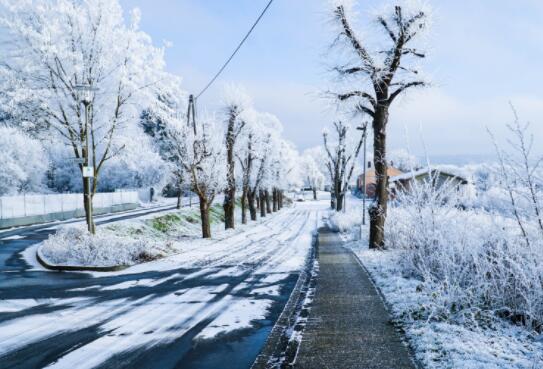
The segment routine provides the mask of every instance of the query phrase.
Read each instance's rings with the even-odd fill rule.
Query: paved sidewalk
[[[320,270],[317,282],[315,297],[307,325],[304,331],[301,345],[294,367],[298,369],[367,369],[393,369],[416,368],[410,358],[408,350],[402,343],[398,334],[391,323],[389,315],[378,293],[375,289],[365,271],[352,253],[342,247],[339,235],[322,228],[319,232],[318,258]]]

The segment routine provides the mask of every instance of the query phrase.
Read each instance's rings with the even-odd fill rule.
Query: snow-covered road
[[[121,272],[104,274],[56,273],[31,268],[21,259],[20,251],[40,241],[52,231],[43,228],[0,241],[0,361],[4,367],[92,368],[96,367],[125,368],[238,368],[249,367],[259,351],[289,295],[311,247],[313,233],[327,202],[308,202],[283,210],[251,228],[214,242],[187,248],[179,255],[130,268]]]

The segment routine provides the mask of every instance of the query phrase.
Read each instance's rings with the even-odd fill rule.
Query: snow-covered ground
[[[464,324],[421,317],[426,315],[425,309],[432,299],[432,295],[419,290],[420,281],[402,275],[402,271],[399,266],[402,262],[402,255],[400,251],[378,251],[368,250],[365,241],[349,243],[369,272],[373,280],[384,296],[396,321],[405,331],[410,344],[414,350],[417,358],[426,368],[513,369],[511,368],[533,369],[543,367],[543,339],[534,333],[505,321],[497,319],[479,325],[468,323]],[[416,311],[420,312],[421,319],[417,318]]]
[[[186,335],[196,341],[206,341],[235,330],[252,327],[255,320],[263,319],[286,280],[303,267],[312,242],[312,236],[327,205],[327,201],[298,203],[241,230],[224,232],[213,239],[197,241],[190,236],[184,243],[182,237],[176,240],[175,253],[158,260],[133,266],[120,272],[102,273],[89,273],[92,277],[83,285],[67,291],[68,298],[44,299],[31,301],[7,300],[0,301],[0,311],[18,311],[22,315],[0,323],[0,356],[68,333],[87,332],[90,328],[97,333],[92,338],[76,344],[49,367],[68,368],[91,368],[106,363],[118,354],[128,355],[161,346],[172,344]],[[134,226],[134,222],[123,222],[117,225],[118,235]]]
[[[453,208],[434,207],[432,217],[425,205],[412,213],[405,206],[389,209],[387,235],[389,250],[385,251],[368,250],[368,227],[359,230],[361,208],[359,202],[345,214],[334,214],[328,219],[332,226],[345,231],[343,235],[347,247],[351,248],[359,258],[384,296],[398,325],[404,330],[417,358],[425,368],[501,368],[531,369],[543,367],[543,335],[527,326],[515,325],[512,321],[500,317],[499,312],[509,308],[504,304],[501,310],[498,305],[499,300],[511,304],[508,291],[515,285],[518,296],[529,305],[531,301],[538,302],[539,290],[535,289],[525,291],[523,283],[538,275],[537,262],[533,263],[528,260],[531,251],[525,245],[515,246],[516,234],[510,220],[479,211],[463,211]],[[523,263],[525,269],[507,282],[501,280],[501,275],[509,273],[505,265],[515,266],[514,260]],[[524,309],[519,299],[517,309]],[[533,311],[538,312],[537,307],[533,305]],[[493,267],[487,273],[487,266]]]

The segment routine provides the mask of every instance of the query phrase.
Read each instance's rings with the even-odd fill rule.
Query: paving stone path
[[[325,229],[319,229],[318,259],[320,270],[317,282],[315,296],[308,322],[305,328],[299,352],[294,365],[295,369],[378,369],[393,369],[416,368],[411,359],[408,351],[390,321],[390,317],[384,304],[364,269],[360,266],[355,256],[341,246],[341,241],[338,235]]]

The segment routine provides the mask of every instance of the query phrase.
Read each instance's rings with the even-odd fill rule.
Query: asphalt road
[[[292,273],[276,276],[262,271],[265,266],[273,267],[297,240],[301,233],[313,225],[314,211],[287,210],[269,219],[269,231],[254,233],[237,243],[235,248],[246,251],[248,261],[239,266],[211,260],[209,264],[190,269],[176,268],[166,270],[98,276],[87,273],[52,272],[34,269],[24,261],[21,252],[47,238],[57,228],[51,225],[25,227],[0,234],[0,368],[39,368],[48,367],[71,368],[223,368],[248,368],[260,350],[283,307],[297,279],[297,274]],[[227,332],[207,339],[198,339],[219,326],[208,326],[232,306],[239,306],[240,316],[233,316],[234,324],[241,320],[248,303],[266,307],[267,314],[253,321],[250,327]],[[151,214],[165,209],[152,209],[98,218],[96,224],[104,224]],[[269,251],[265,253],[255,246],[264,242],[269,243]]]

